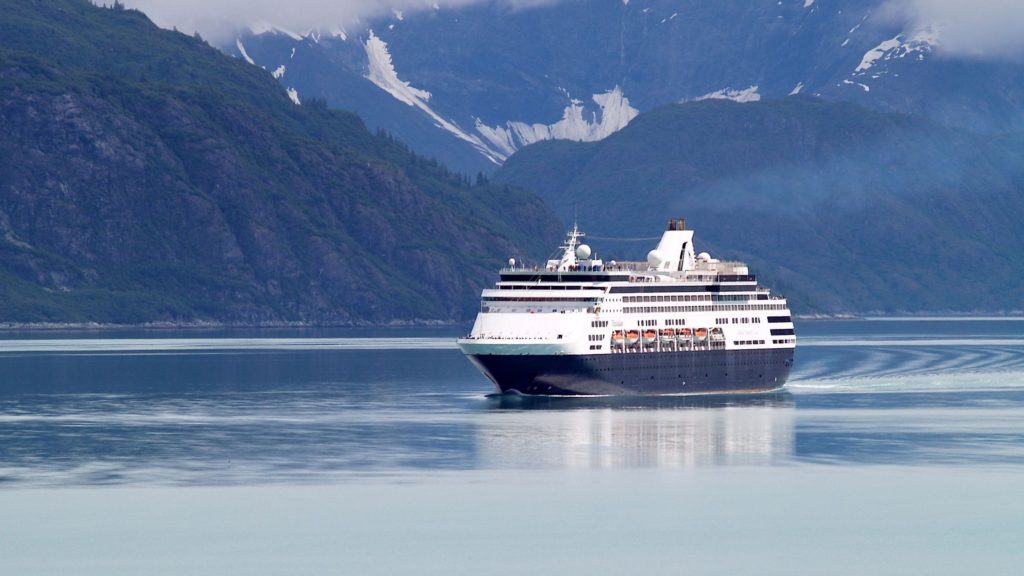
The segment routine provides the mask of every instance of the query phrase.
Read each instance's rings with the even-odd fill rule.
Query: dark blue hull
[[[500,391],[534,395],[648,395],[764,392],[781,388],[787,379],[793,363],[794,348],[749,350],[719,350],[581,355],[469,355],[471,359]]]

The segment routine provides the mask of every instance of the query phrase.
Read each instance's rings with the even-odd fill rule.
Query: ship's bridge
[[[589,245],[580,242],[585,235],[574,225],[561,248],[561,256],[547,261],[544,267],[516,267],[516,261],[511,259],[508,266],[500,271],[501,282],[564,283],[640,282],[680,281],[701,282],[734,281],[741,278],[745,281],[755,281],[744,262],[714,260],[706,251],[696,255],[693,245],[693,231],[686,229],[684,219],[669,219],[667,229],[663,234],[657,247],[648,253],[646,261],[604,261],[596,257]]]

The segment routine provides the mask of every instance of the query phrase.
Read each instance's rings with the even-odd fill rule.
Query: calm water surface
[[[801,322],[795,372],[784,393],[745,397],[533,400],[492,398],[489,384],[456,350],[451,330],[59,333],[6,333],[0,342],[0,574],[163,574],[484,573],[720,573],[959,574],[970,571],[1017,574],[1024,554],[1024,321],[1003,319]]]

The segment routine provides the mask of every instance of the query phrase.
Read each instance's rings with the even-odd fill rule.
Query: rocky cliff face
[[[175,321],[353,323],[466,319],[475,309],[480,287],[493,280],[495,268],[508,256],[542,256],[559,236],[559,224],[536,197],[504,186],[473,185],[385,136],[370,135],[356,116],[333,112],[315,102],[297,107],[267,74],[215,51],[200,40],[158,29],[136,12],[98,8],[79,0],[32,3],[5,1],[0,54],[0,320],[132,322]]]

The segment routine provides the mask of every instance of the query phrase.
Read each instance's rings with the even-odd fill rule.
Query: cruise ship
[[[695,253],[692,230],[687,230],[684,219],[671,219],[656,248],[648,253],[647,262],[603,262],[583,240],[585,236],[575,224],[555,257],[543,267],[524,267],[511,258],[495,287],[483,290],[480,309],[470,334],[457,340],[460,349],[501,392],[528,395],[663,395],[767,392],[783,387],[793,365],[796,337],[787,300],[759,285],[744,263],[714,260],[707,252]]]

